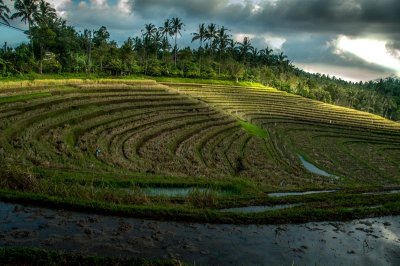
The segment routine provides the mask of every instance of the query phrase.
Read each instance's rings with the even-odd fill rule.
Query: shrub
[[[188,195],[188,202],[192,205],[198,208],[203,208],[212,207],[216,205],[218,200],[218,196],[216,192],[210,189],[203,190],[195,189]]]
[[[1,162],[0,177],[0,188],[19,190],[24,191],[32,191],[36,189],[39,185],[39,181],[37,176],[28,168],[23,166],[6,163]]]

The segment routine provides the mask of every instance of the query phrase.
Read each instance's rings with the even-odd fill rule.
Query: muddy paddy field
[[[189,264],[198,265],[278,265],[328,265],[400,265],[400,216],[388,216],[377,218],[355,220],[350,222],[314,222],[302,224],[264,225],[244,225],[181,223],[164,221],[157,221],[80,213],[62,210],[57,210],[0,202],[0,247],[33,247],[91,255],[117,257],[141,257],[151,259],[178,259]]]

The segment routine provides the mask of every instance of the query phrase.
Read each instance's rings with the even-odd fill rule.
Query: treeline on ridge
[[[260,49],[253,46],[249,37],[244,37],[242,41],[236,42],[226,27],[213,24],[200,24],[196,32],[191,33],[192,41],[198,43],[198,48],[180,47],[178,38],[185,26],[181,18],[166,19],[163,25],[145,24],[140,36],[130,37],[121,45],[110,39],[110,34],[104,25],[97,30],[85,30],[79,32],[56,14],[56,10],[43,0],[15,0],[14,7],[15,13],[11,14],[11,8],[0,0],[0,22],[7,26],[11,20],[22,20],[28,27],[27,33],[30,43],[24,43],[14,48],[5,45],[0,51],[0,71],[3,76],[14,76],[34,72],[41,73],[81,73],[118,76],[129,75],[163,76],[193,78],[216,79],[257,82],[306,97],[377,114],[393,120],[400,120],[400,79],[393,77],[367,82],[354,83],[325,75],[308,73],[295,67],[283,52],[277,53],[267,47]]]

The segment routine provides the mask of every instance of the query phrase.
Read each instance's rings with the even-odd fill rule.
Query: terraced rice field
[[[256,203],[296,203],[296,200],[270,199],[268,192],[314,189],[339,189],[347,192],[349,197],[355,193],[352,189],[365,191],[371,188],[377,190],[400,185],[400,124],[373,115],[310,100],[268,88],[249,88],[174,84],[164,85],[151,81],[110,81],[70,81],[62,83],[47,83],[31,86],[24,84],[12,84],[0,89],[0,161],[3,166],[1,194],[3,198],[34,199],[40,202],[54,202],[133,213],[140,212],[184,214],[190,216],[205,216],[204,211],[208,211],[219,217],[231,217],[229,213],[218,213],[219,208]],[[147,196],[142,187],[155,187],[197,187],[226,193],[213,194],[199,189],[187,197]],[[310,163],[332,175],[323,176],[310,172],[303,166],[299,156],[303,157]],[[378,200],[399,199],[397,195],[376,196]],[[317,207],[323,205],[320,198],[308,198]],[[364,195],[358,204],[363,205],[368,196]],[[308,205],[301,204],[300,211]]]
[[[314,164],[330,173],[349,181],[362,184],[393,185],[400,181],[400,124],[370,114],[323,103],[292,95],[272,89],[257,89],[208,87],[180,87],[180,92],[205,102],[218,109],[239,119],[248,121],[268,132],[268,137],[264,139],[270,155],[269,162],[278,162],[282,166],[286,166],[289,172],[298,173],[304,177],[297,155],[301,155]],[[323,182],[325,181],[312,177],[313,182]],[[290,178],[288,182],[294,182]]]

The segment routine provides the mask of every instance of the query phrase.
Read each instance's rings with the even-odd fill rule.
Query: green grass
[[[170,83],[185,83],[200,84],[217,85],[232,86],[253,87],[259,87],[261,88],[265,86],[260,83],[256,82],[247,82],[241,81],[237,83],[235,81],[229,80],[208,79],[192,78],[187,78],[167,77],[150,77],[153,79],[159,82]]]
[[[83,73],[47,74],[43,74],[32,73],[19,76],[5,77],[0,77],[0,82],[22,81],[31,80],[29,81],[42,80],[54,80],[73,79],[92,80],[94,81],[103,79],[126,80],[142,80],[146,79],[155,80],[159,82],[178,83],[187,83],[206,84],[219,85],[234,86],[253,87],[257,87],[261,88],[265,86],[260,83],[256,82],[241,81],[237,83],[231,80],[208,79],[192,78],[166,77],[157,77],[141,75],[133,75],[117,77],[100,74],[90,74],[90,75]]]
[[[251,123],[241,120],[240,119],[239,123],[243,129],[244,129],[251,135],[261,138],[267,138],[268,136],[268,132],[267,132],[263,129]]]
[[[3,97],[0,98],[0,104],[3,103],[11,103],[15,102],[22,101],[30,100],[39,98],[52,96],[52,94],[47,92],[43,92],[39,93],[34,93],[23,95],[19,95]]]

